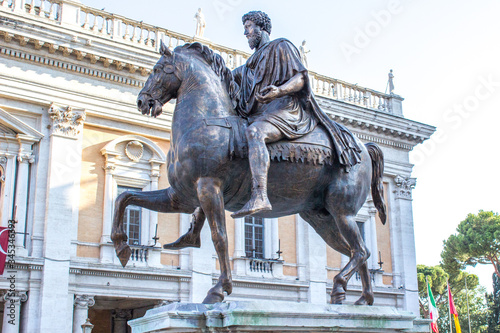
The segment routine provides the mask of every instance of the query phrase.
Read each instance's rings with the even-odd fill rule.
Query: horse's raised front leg
[[[131,255],[131,251],[127,241],[128,238],[123,228],[123,218],[125,210],[128,205],[134,205],[158,212],[171,213],[190,213],[195,209],[181,205],[180,201],[172,188],[155,191],[144,191],[140,192],[128,191],[121,194],[116,198],[111,237],[115,248],[115,251],[123,267],[125,267]]]
[[[224,202],[222,192],[220,188],[221,184],[218,180],[206,177],[199,179],[198,184],[197,191],[200,204],[208,220],[211,229],[212,239],[219,259],[221,274],[218,283],[208,291],[207,296],[202,303],[209,304],[220,302],[224,299],[224,292],[231,295],[232,289],[232,279],[229,261],[227,235],[225,221]]]

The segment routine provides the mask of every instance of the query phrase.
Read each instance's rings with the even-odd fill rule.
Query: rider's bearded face
[[[247,37],[250,48],[254,49],[258,47],[262,39],[262,31],[259,26],[258,26],[253,22],[249,20],[247,20],[244,25],[245,31],[245,36]]]

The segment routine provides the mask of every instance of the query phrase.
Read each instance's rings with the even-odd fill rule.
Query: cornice
[[[321,97],[317,97],[319,104],[328,115],[332,119],[345,125],[363,141],[370,141],[393,148],[403,149],[408,151],[418,144],[428,139],[435,131],[435,127],[421,123],[396,115],[384,112],[380,112],[370,109],[336,100]]]

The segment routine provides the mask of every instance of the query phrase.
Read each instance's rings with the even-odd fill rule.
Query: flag
[[[431,289],[429,282],[427,281],[428,290],[429,308],[429,314],[430,318],[432,321],[431,325],[432,331],[433,332],[439,333],[438,326],[437,327],[438,312],[434,298]]]
[[[455,324],[455,328],[457,333],[461,333],[461,330],[458,318],[458,313],[454,304],[454,302],[452,297],[451,290],[448,283],[448,295],[450,311],[450,314],[453,316]]]
[[[4,271],[7,255],[9,236],[9,228],[5,227],[0,227],[0,275],[2,275]]]

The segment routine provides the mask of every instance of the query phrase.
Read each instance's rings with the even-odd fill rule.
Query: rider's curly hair
[[[248,20],[252,21],[253,22],[260,27],[269,34],[271,34],[271,30],[272,26],[271,24],[271,20],[267,14],[261,11],[251,11],[244,15],[243,14],[242,20],[243,24]]]

